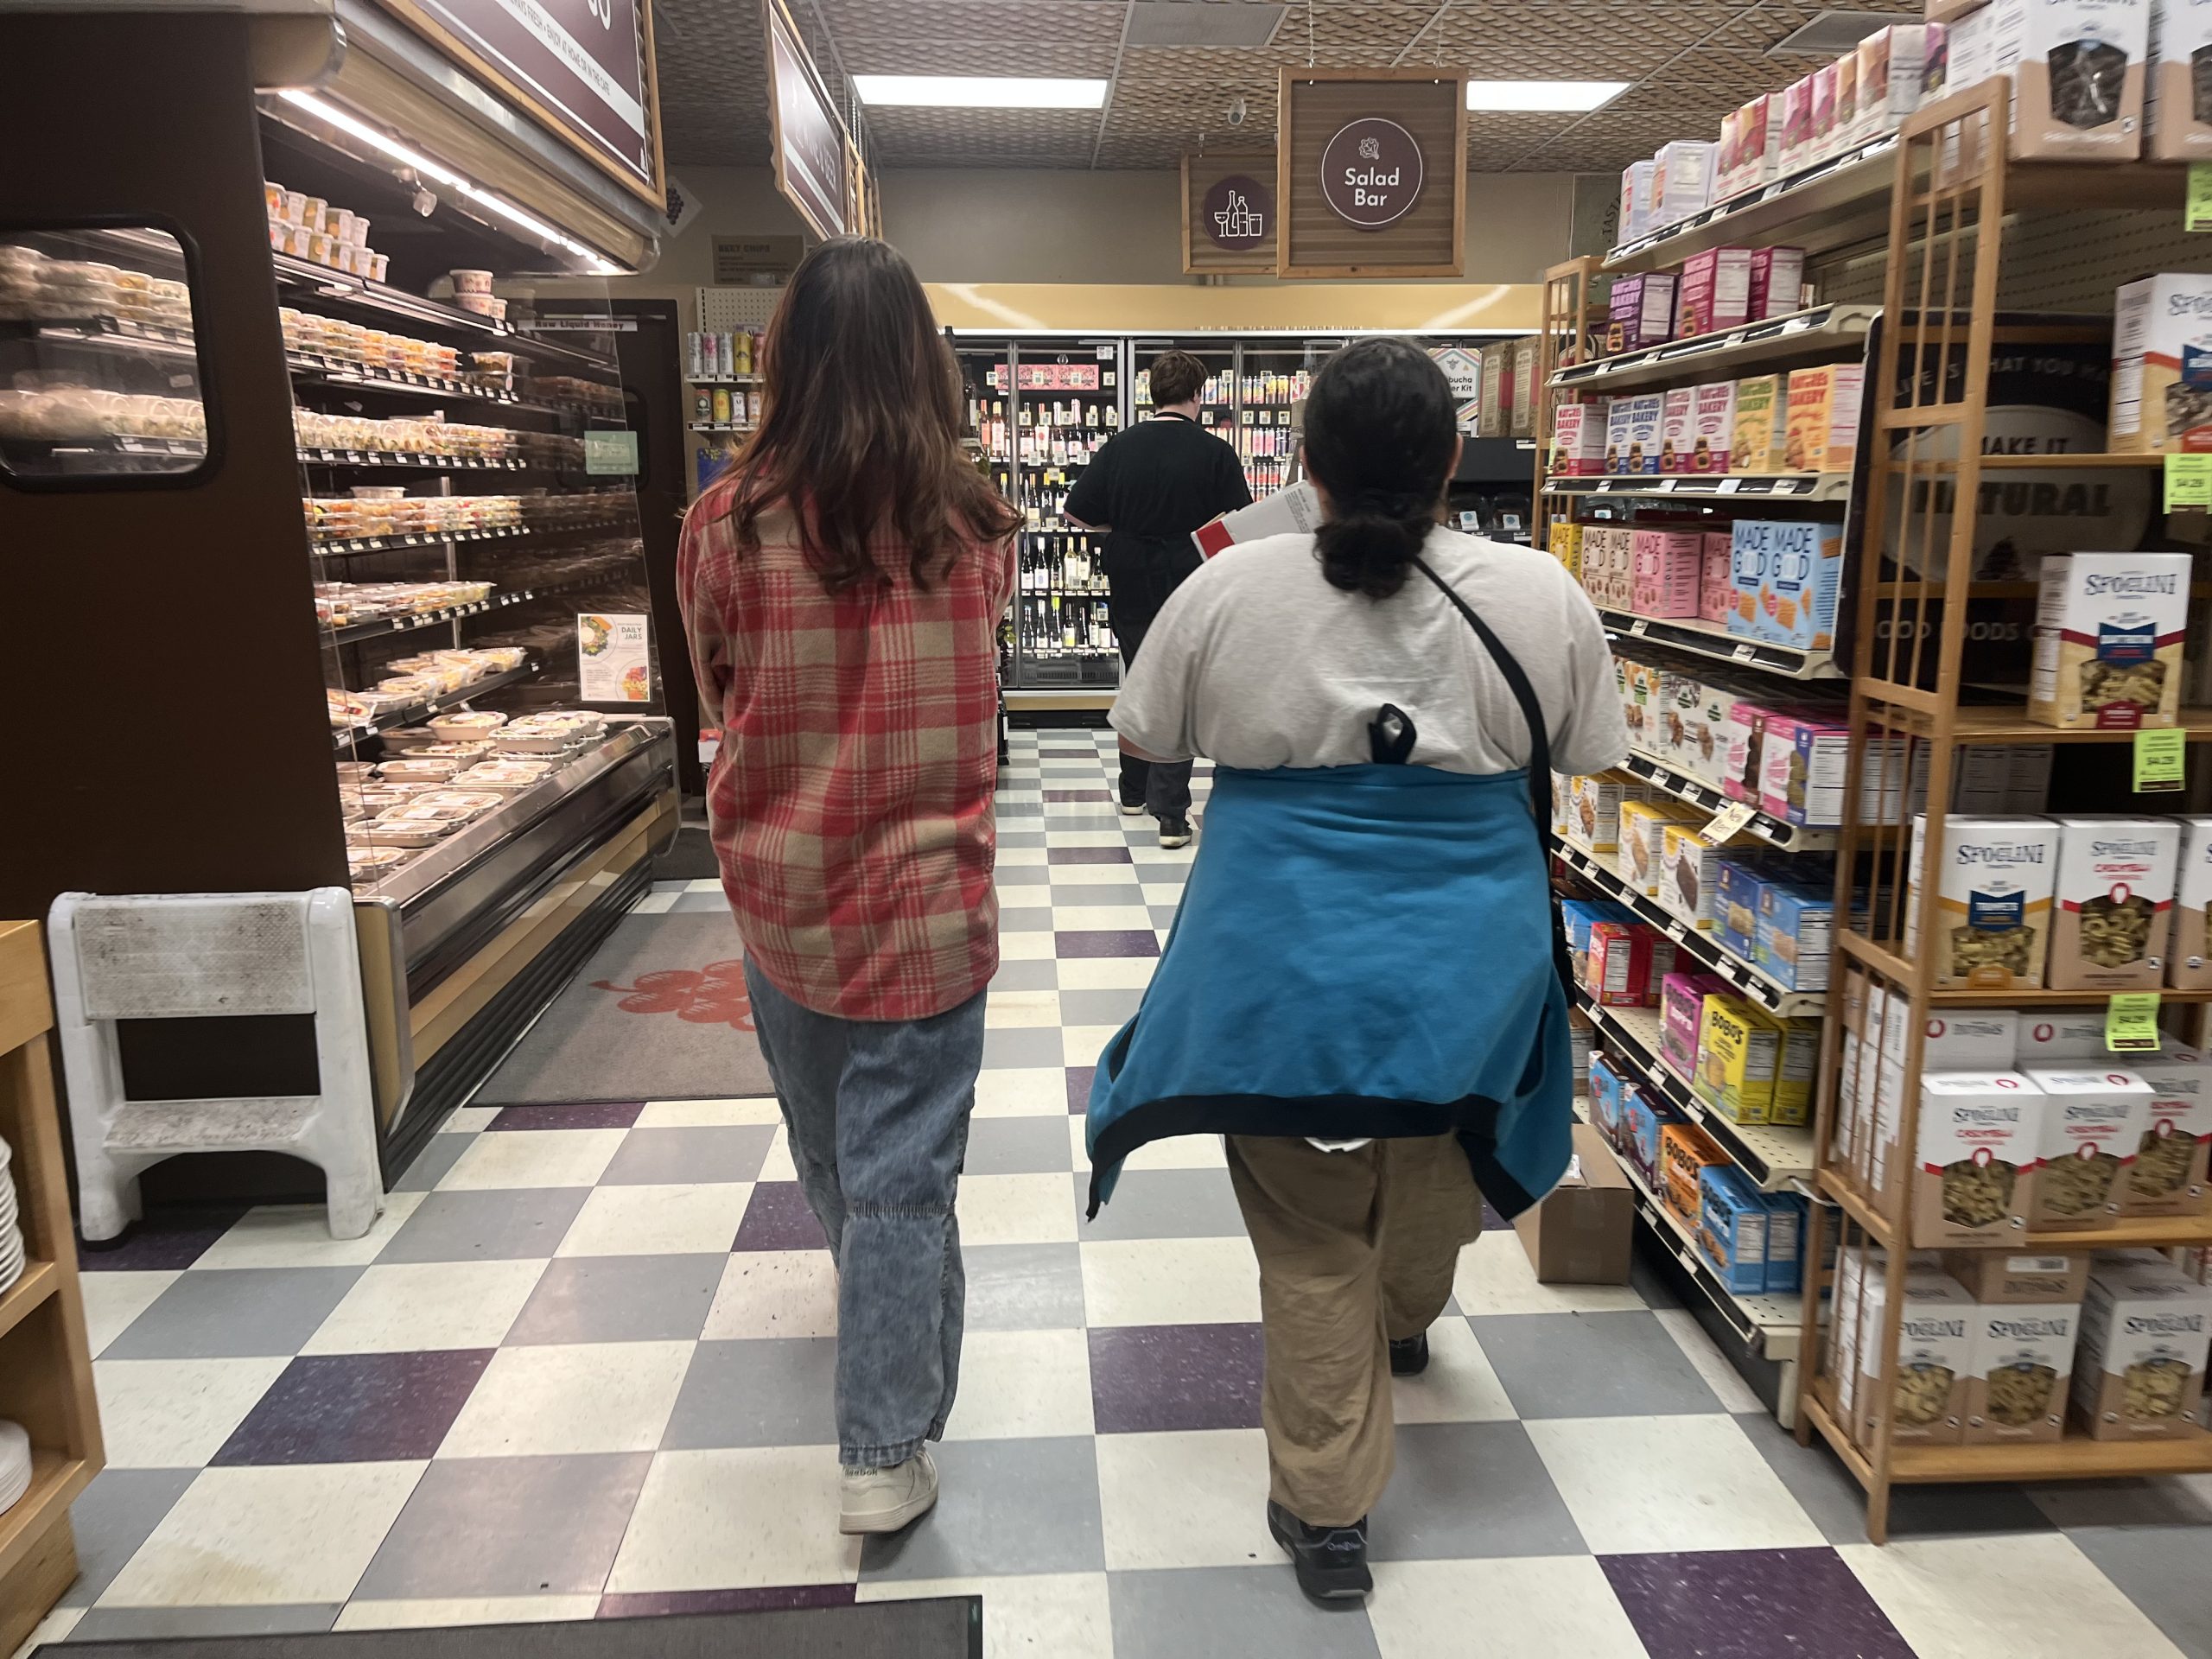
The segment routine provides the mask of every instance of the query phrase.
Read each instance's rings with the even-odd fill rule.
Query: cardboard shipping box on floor
[[[1601,1135],[1588,1124],[1573,1125],[1573,1157],[1566,1177],[1545,1198],[1516,1219],[1515,1227],[1540,1283],[1623,1284],[1629,1282],[1633,1234],[1634,1205],[1629,1180]]]

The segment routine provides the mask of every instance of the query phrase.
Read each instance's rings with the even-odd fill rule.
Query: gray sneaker
[[[845,1468],[841,1471],[839,1531],[846,1535],[889,1534],[900,1530],[934,1507],[938,1493],[938,1478],[930,1454],[925,1448],[906,1461],[887,1468],[864,1469]]]

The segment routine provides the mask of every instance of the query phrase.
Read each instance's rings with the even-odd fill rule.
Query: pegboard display
[[[2101,314],[2111,312],[2118,283],[2154,273],[2212,271],[2212,235],[2184,232],[2177,213],[2167,219],[2139,212],[2087,212],[2036,215],[2006,223],[1999,282],[1999,310]],[[1824,259],[1809,273],[1824,302],[1880,303],[1886,253],[1877,244]]]
[[[702,286],[696,289],[696,327],[700,332],[725,333],[766,327],[784,291],[781,286]]]

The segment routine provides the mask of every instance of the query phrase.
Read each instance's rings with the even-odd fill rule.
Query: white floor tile
[[[1821,1533],[1732,1418],[1717,1414],[1533,1420],[1523,1425],[1592,1554],[1816,1547],[1825,1542]]]
[[[1129,931],[1147,930],[1153,925],[1149,911],[1142,906],[1080,906],[1054,905],[1054,928],[1060,931]]]
[[[723,893],[724,887],[720,877],[692,879],[685,884],[687,891],[691,893]]]
[[[957,1209],[963,1245],[1026,1244],[1074,1242],[1078,1235],[1068,1179],[1065,1173],[964,1175],[959,1184]]]
[[[442,1191],[544,1188],[593,1185],[599,1179],[628,1132],[621,1128],[505,1130],[479,1135],[438,1184]]]
[[[697,1185],[601,1186],[593,1190],[555,1254],[561,1257],[725,1252],[730,1249],[753,1187],[750,1182]]]
[[[798,1180],[797,1172],[790,1151],[788,1129],[779,1120],[767,1153],[756,1178],[757,1182],[787,1182]]]
[[[1725,1410],[1732,1413],[1764,1411],[1766,1406],[1713,1342],[1694,1314],[1683,1308],[1655,1309],[1656,1316],[1701,1378],[1712,1388]]]
[[[1027,960],[1052,960],[1056,954],[1056,942],[1052,932],[1049,930],[1033,931],[1001,931],[1000,938],[1000,957],[1004,961]]]
[[[1090,957],[1065,959],[1058,963],[1056,976],[1059,990],[1084,989],[1143,989],[1148,985],[1158,960],[1153,957]]]
[[[424,1198],[420,1192],[397,1192],[385,1195],[383,1211],[363,1237],[347,1240],[333,1239],[329,1230],[327,1208],[322,1205],[261,1206],[248,1211],[194,1263],[194,1270],[238,1268],[340,1267],[372,1263]]]
[[[181,1275],[178,1270],[155,1271],[90,1272],[79,1274],[87,1326],[90,1352],[94,1358]]]
[[[492,1106],[478,1107],[464,1106],[456,1109],[440,1124],[438,1132],[471,1134],[482,1132],[498,1116],[502,1108]]]
[[[1036,1068],[986,1068],[980,1072],[976,1086],[975,1116],[984,1117],[1059,1116],[1067,1115],[1066,1081],[1063,1069],[1056,1067]]]
[[[1042,847],[1011,847],[1001,845],[995,849],[995,859],[996,865],[1005,867],[1035,868],[1046,866],[1049,861],[1046,849]]]
[[[1088,1325],[1094,1326],[1255,1322],[1261,1319],[1257,1267],[1249,1242],[1239,1236],[1186,1239],[1100,1241],[1080,1245]]]
[[[696,1346],[690,1342],[626,1342],[505,1348],[497,1352],[439,1448],[439,1458],[519,1456],[649,1451],[658,1446]]]
[[[728,1127],[781,1124],[782,1120],[779,1103],[772,1096],[760,1098],[656,1102],[645,1103],[633,1126],[639,1128]]]
[[[1124,887],[1134,880],[1132,865],[1120,862],[1109,863],[1066,863],[1052,866],[1052,880],[1055,887]]]
[[[833,1446],[660,1452],[647,1474],[606,1587],[610,1593],[856,1581],[861,1541],[837,1533],[837,1455]]]
[[[92,1371],[109,1467],[200,1467],[211,1459],[289,1362],[281,1356],[243,1358],[198,1358],[164,1360],[106,1360],[96,1362]]]
[[[2129,1659],[2180,1659],[2181,1652],[2065,1535],[2050,1532],[2005,1536],[1899,1541],[1883,1547],[1844,1545],[1838,1551],[1920,1659],[2074,1659],[2082,1654],[2124,1655]],[[2199,1575],[2201,1591],[2212,1575]]]
[[[1103,1541],[1107,1567],[1116,1571],[1272,1564],[1282,1559],[1267,1529],[1263,1512],[1268,1479],[1264,1434],[1258,1429],[1100,1435],[1096,1440]]]
[[[543,1273],[545,1262],[532,1260],[372,1266],[363,1273],[302,1350],[306,1354],[325,1354],[494,1348],[502,1341]]]
[[[826,1249],[735,1253],[728,1257],[702,1335],[706,1339],[791,1338],[834,1337],[837,1329],[837,1282],[831,1260]]]
[[[983,1659],[1115,1659],[1107,1579],[1103,1573],[913,1580],[867,1580],[856,1586],[856,1599],[862,1602],[980,1595],[983,1599]]]
[[[1575,1656],[1577,1659],[1645,1659],[1646,1651],[1595,1558],[1586,1556],[1378,1562],[1374,1565],[1375,1589],[1367,1604],[1369,1619],[1382,1659],[1431,1659],[1433,1655],[1455,1654],[1475,1659],[1536,1659],[1541,1656]]]
[[[203,1471],[98,1600],[101,1607],[338,1603],[346,1601],[427,1465],[421,1461],[214,1468]]]
[[[947,1439],[959,1440],[1091,1435],[1095,1427],[1086,1333],[1079,1329],[1030,1331],[970,1331],[964,1338],[957,1400],[947,1426]]]
[[[1419,1376],[1393,1379],[1394,1420],[1401,1423],[1510,1421],[1518,1415],[1466,1320],[1448,1314],[1436,1321],[1429,1332],[1431,1358],[1428,1369]]]
[[[460,1599],[403,1599],[353,1601],[342,1609],[332,1628],[336,1631],[580,1621],[595,1618],[598,1596],[567,1594],[522,1597],[499,1597]]]
[[[632,914],[654,914],[670,912],[681,893],[672,892],[652,892],[639,899],[632,909]]]
[[[1064,1065],[1070,1066],[1095,1066],[1108,1045],[1120,1030],[1119,1026],[1065,1026],[1061,1027]]]
[[[986,1029],[1057,1027],[1060,1022],[1060,1006],[1057,990],[991,990],[987,995]]]
[[[1461,1311],[1471,1315],[1535,1313],[1583,1313],[1643,1310],[1646,1304],[1630,1286],[1545,1285],[1539,1283],[1517,1234],[1510,1230],[1487,1230],[1461,1251],[1455,1272],[1454,1294]]]
[[[81,1607],[57,1607],[46,1615],[16,1653],[15,1659],[29,1659],[29,1656],[47,1644],[56,1644],[63,1643],[88,1610]],[[47,1646],[47,1659],[53,1659],[53,1649]]]

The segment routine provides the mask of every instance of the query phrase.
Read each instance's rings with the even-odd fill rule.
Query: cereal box
[[[2181,832],[2176,897],[2168,963],[2168,984],[2178,988],[2212,988],[2212,927],[2208,927],[2208,918],[2212,917],[2212,817],[2192,817],[2177,820]]]
[[[2028,708],[2031,720],[2058,728],[2131,728],[2174,725],[2179,706],[2191,562],[2187,553],[2075,553],[2045,555],[2041,569],[2033,665]]]
[[[2000,1244],[2024,1230],[2033,1205],[2046,1103],[2033,1081],[2017,1071],[1923,1073],[1911,1205],[1913,1243],[1919,1247]]]
[[[1653,191],[1655,228],[1663,228],[1704,210],[1713,202],[1718,161],[1719,144],[1711,141],[1675,140],[1662,144],[1656,154]]]
[[[1805,254],[1802,247],[1768,246],[1753,251],[1749,278],[1749,319],[1755,321],[1788,315],[1799,309]]]
[[[2199,1283],[2163,1258],[2100,1261],[2094,1266],[2083,1305],[2070,1400],[2075,1419],[2091,1439],[2115,1441],[2191,1435],[2203,1387],[2209,1336],[2212,1336],[2212,1287]]]
[[[2150,0],[1994,0],[1989,7],[1989,73],[2012,79],[2010,154],[2016,159],[2041,158],[2126,161],[2139,156]]]
[[[1857,48],[1859,92],[1855,130],[1857,142],[1868,142],[1896,130],[1920,105],[1930,32],[1926,25],[1899,24],[1884,27],[1861,40]]]
[[[1700,532],[1637,529],[1633,531],[1632,555],[1634,561],[1630,606],[1637,614],[1662,618],[1694,618],[1697,613],[1699,583],[1702,569],[1702,539]]]
[[[1814,76],[1809,73],[1793,82],[1779,95],[1782,102],[1782,132],[1778,161],[1780,176],[1786,176],[1807,167],[1813,161],[1812,145],[1815,116]]]
[[[2172,819],[2140,816],[2061,817],[2056,821],[2061,830],[2046,982],[2053,989],[2156,990],[2163,982],[2171,919],[2181,827]]]
[[[1820,473],[1849,473],[1854,466],[1865,376],[1864,365],[1825,365],[1791,371],[1787,381],[1784,470]]]
[[[2039,988],[2044,982],[2060,833],[2057,825],[2042,817],[1948,817],[1940,849],[1926,846],[1926,815],[1915,815],[1910,856],[1905,955],[1917,959],[1922,882],[1932,879],[1936,884],[1936,936],[1930,944],[1936,987],[2003,990]]]
[[[1733,1166],[1714,1165],[1701,1169],[1695,1230],[1700,1251],[1720,1276],[1724,1287],[1737,1294],[1758,1294],[1765,1290],[1769,1214],[1759,1192]]]
[[[2149,1121],[2121,1187],[2120,1207],[2122,1215],[2196,1215],[2212,1206],[2212,1191],[2208,1190],[2208,1147],[2212,1147],[2212,1057],[2197,1049],[2169,1043],[2156,1056],[2130,1055],[2131,1067],[2152,1089]]]
[[[1992,1305],[2079,1304],[2085,1295],[2092,1258],[2086,1253],[2016,1254],[2000,1250],[1961,1249],[1943,1252],[1942,1267],[1970,1291],[1977,1303]]]
[[[1738,519],[1732,527],[1732,570],[1736,596],[1730,632],[1800,649],[1821,650],[1833,646],[1842,552],[1840,525],[1808,520],[1770,521]]]
[[[1654,1090],[1638,1088],[1624,1092],[1622,1113],[1622,1152],[1648,1189],[1656,1193],[1662,1186],[1662,1135],[1668,1127],[1685,1122],[1681,1112]]]
[[[1609,355],[1665,343],[1672,338],[1678,281],[1673,273],[1651,273],[1624,276],[1615,282],[1608,297],[1605,349]]]
[[[1745,247],[1708,249],[1690,256],[1682,268],[1676,303],[1675,334],[1678,339],[1737,327],[1749,320],[1751,251]]]
[[[1710,622],[1725,624],[1732,601],[1732,536],[1726,532],[1703,531],[1700,591],[1699,619]]]
[[[1691,1082],[1696,1077],[1699,1039],[1706,997],[1710,995],[1732,995],[1732,988],[1718,976],[1707,972],[1679,969],[1663,976],[1661,996],[1662,1020],[1660,1052],[1662,1061],[1681,1079]]]
[[[1745,378],[1736,382],[1735,418],[1732,434],[1729,471],[1740,474],[1769,474],[1782,471],[1787,436],[1787,405],[1783,376],[1764,375]]]
[[[1663,864],[1663,831],[1668,823],[1695,823],[1703,817],[1694,809],[1675,800],[1623,801],[1618,807],[1619,851],[1615,864],[1623,879],[1644,896],[1657,898]]]
[[[2199,0],[2150,0],[2144,105],[2146,159],[2174,161],[2212,160],[2212,9]]]
[[[1729,194],[1756,188],[1773,181],[1779,175],[1783,130],[1781,94],[1761,94],[1745,104],[1738,112],[1736,163]]]
[[[1699,1096],[1731,1120],[1742,1124],[1764,1124],[1771,1121],[1774,1090],[1781,1058],[1783,1034],[1781,1026],[1740,998],[1712,994],[1704,1000],[1695,1088]]]
[[[1694,1123],[1680,1122],[1663,1125],[1660,1131],[1660,1193],[1669,1207],[1689,1226],[1695,1227],[1699,1212],[1700,1178],[1705,1168],[1732,1162],[1706,1131]]]
[[[1634,162],[1622,173],[1618,233],[1619,243],[1624,245],[1649,234],[1652,229],[1652,206],[1656,175],[1656,162],[1651,159]]]
[[[2151,1121],[2152,1087],[2139,1075],[2121,1066],[2028,1066],[2024,1073],[2045,1097],[2037,1174],[2029,1222],[2041,1230],[2089,1230],[2114,1224],[2127,1177]]]
[[[1662,880],[1656,899],[1661,906],[1700,932],[1712,931],[1715,926],[1714,903],[1719,872],[1719,848],[1688,823],[1669,823],[1663,830]]]
[[[2115,294],[2114,344],[2110,385],[2109,447],[2115,453],[2205,452],[2212,449],[2212,275],[2161,274],[2121,286]]]
[[[1899,1323],[1897,1381],[1891,1412],[1891,1435],[1894,1444],[1951,1444],[1959,1442],[1963,1432],[1967,1381],[1973,1361],[1974,1306],[1965,1288],[1936,1268],[1907,1268]],[[1872,1443],[1880,1404],[1881,1357],[1877,1343],[1886,1318],[1889,1288],[1886,1273],[1867,1268],[1860,1282],[1859,1406],[1863,1443]]]
[[[1588,476],[1601,474],[1605,467],[1607,431],[1607,401],[1601,399],[1590,402],[1558,404],[1554,411],[1554,446],[1550,466],[1554,475]]]
[[[1608,411],[1607,472],[1617,474],[1656,474],[1659,469],[1659,455],[1664,400],[1662,393],[1621,396],[1613,399]]]
[[[1688,472],[1688,457],[1692,439],[1693,395],[1690,388],[1681,387],[1663,392],[1659,471],[1665,475]]]
[[[1606,776],[1579,775],[1570,779],[1567,841],[1592,854],[1611,855],[1618,849],[1618,808],[1624,799],[1638,798],[1644,793],[1643,787]]]
[[[2069,1406],[2072,1364],[2081,1309],[2076,1302],[1975,1306],[1963,1439],[1967,1444],[2048,1442],[2061,1438]]]

